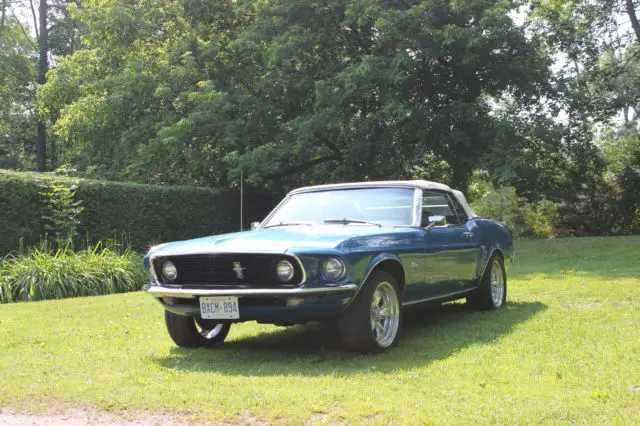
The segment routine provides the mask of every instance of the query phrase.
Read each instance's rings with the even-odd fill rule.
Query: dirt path
[[[171,413],[163,413],[144,411],[108,412],[88,408],[80,409],[77,408],[60,413],[42,414],[32,414],[25,412],[15,411],[0,408],[0,425],[41,426],[72,426],[81,425],[104,426],[120,425],[131,426],[178,425],[183,425],[192,424],[186,416],[182,416]]]

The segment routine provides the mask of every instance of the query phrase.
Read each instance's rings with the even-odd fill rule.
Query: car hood
[[[344,249],[347,242],[355,238],[380,236],[409,230],[412,228],[386,227],[351,225],[286,226],[220,235],[164,244],[151,248],[149,255],[170,255],[204,253],[216,253],[227,252],[231,253],[258,252],[281,253],[307,251],[330,251]]]

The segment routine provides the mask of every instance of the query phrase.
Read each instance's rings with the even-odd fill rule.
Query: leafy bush
[[[43,192],[38,193],[44,198],[49,215],[41,217],[46,221],[45,228],[49,231],[53,232],[58,248],[73,246],[73,241],[77,236],[77,229],[79,223],[78,215],[85,209],[80,206],[81,201],[75,201],[75,191],[77,187],[76,183],[67,184],[60,182],[47,182]]]
[[[76,253],[70,250],[59,249],[55,251],[44,249],[34,249],[22,256],[9,256],[0,262],[0,303],[40,300],[127,292],[139,290],[147,280],[140,256],[129,250],[125,250],[121,253],[99,244],[95,246]]]
[[[504,222],[508,225],[515,237],[534,238],[548,238],[557,235],[555,224],[558,220],[558,204],[548,200],[543,200],[536,202],[529,202],[517,196],[515,188],[507,187],[495,188],[488,184],[481,195],[472,203],[472,207],[478,215]]]
[[[41,194],[44,187],[70,188],[75,184],[74,195],[61,205],[60,214],[73,216],[71,221],[63,222],[63,231],[78,235],[76,243],[86,242],[90,244],[111,239],[124,240],[135,250],[143,250],[158,242],[179,240],[237,230],[239,223],[239,194],[237,190],[217,191],[205,188],[163,186],[79,179],[44,174],[8,172],[0,170],[0,255],[18,250],[22,240],[27,248],[37,245],[51,224],[51,197]],[[246,190],[244,207],[245,223],[255,220],[261,220],[277,200],[269,194],[256,193]],[[83,211],[72,211],[80,201]],[[67,191],[62,190],[61,194],[69,195]]]

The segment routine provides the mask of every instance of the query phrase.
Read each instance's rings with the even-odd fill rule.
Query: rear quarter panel
[[[504,255],[505,265],[509,264],[513,258],[514,250],[514,245],[512,235],[509,229],[504,223],[484,218],[472,218],[474,231],[481,244],[481,254],[478,266],[478,276],[481,276],[486,267],[490,257],[497,249]]]

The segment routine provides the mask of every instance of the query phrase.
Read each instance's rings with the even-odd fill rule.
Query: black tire
[[[231,324],[227,323],[219,323],[214,320],[206,320],[199,317],[195,317],[180,315],[165,310],[165,321],[168,332],[175,344],[181,347],[198,347],[219,345],[223,343],[230,330]]]
[[[373,272],[356,298],[338,320],[338,327],[343,345],[348,349],[365,353],[377,353],[382,352],[394,346],[398,340],[403,318],[397,281],[394,276],[384,271]],[[388,319],[383,318],[381,313],[385,305],[390,311]],[[378,297],[378,317],[374,313],[374,297]],[[383,329],[380,333],[373,329],[376,325]]]
[[[466,298],[468,303],[472,308],[482,310],[495,310],[500,308],[506,303],[507,293],[507,278],[502,257],[495,253],[490,259],[484,274],[480,281],[478,288],[474,293]],[[498,288],[502,288],[501,292]]]

